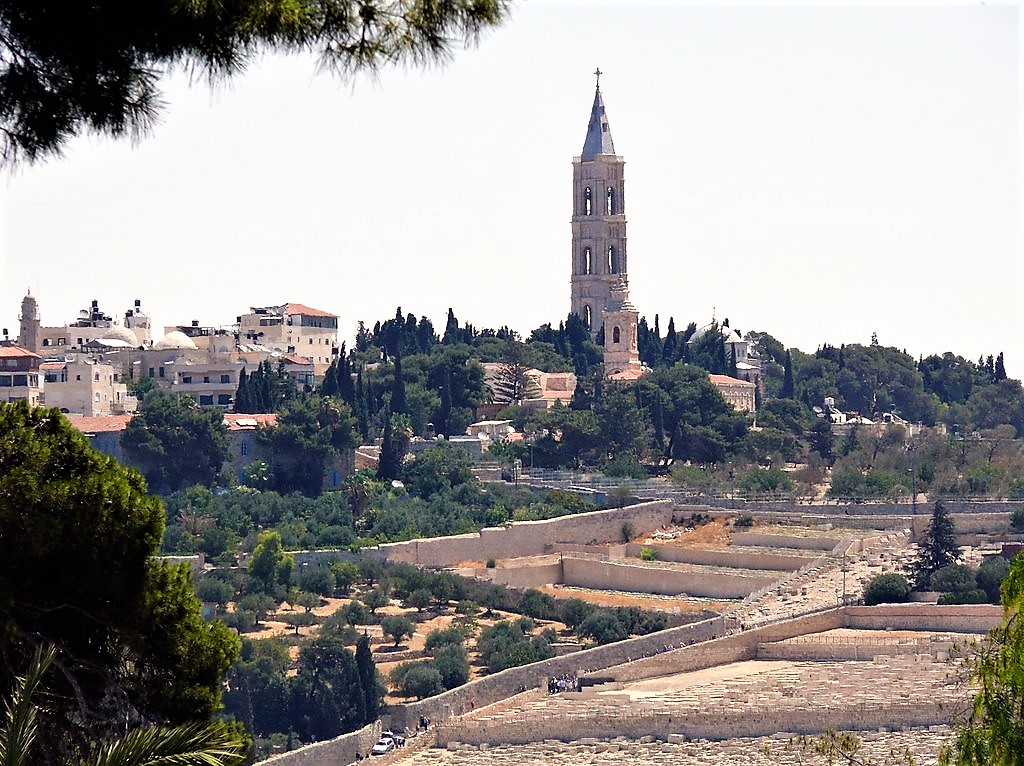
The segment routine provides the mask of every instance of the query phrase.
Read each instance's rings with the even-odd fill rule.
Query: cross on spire
[[[596,89],[599,89],[599,80],[602,73],[602,72],[598,66],[594,73],[596,77]]]

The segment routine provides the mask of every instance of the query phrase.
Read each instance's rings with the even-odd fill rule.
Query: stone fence
[[[626,548],[627,555],[634,558],[641,558],[644,548],[652,551],[657,561],[685,563],[707,566],[757,570],[793,571],[807,564],[811,558],[807,555],[775,553],[763,551],[747,550],[738,546],[745,545],[734,541],[734,545],[723,548],[686,548],[674,545],[656,544],[629,544]]]

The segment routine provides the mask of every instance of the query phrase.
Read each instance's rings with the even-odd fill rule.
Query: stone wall
[[[481,561],[539,555],[550,551],[549,545],[561,543],[585,544],[622,540],[624,524],[630,524],[637,535],[647,533],[670,522],[675,504],[668,500],[648,502],[622,508],[560,517],[542,521],[514,522],[502,527],[485,528],[476,533],[438,538],[429,538],[382,545],[377,549],[380,556],[390,562],[405,562],[424,567],[448,567],[465,561]]]
[[[364,755],[368,753],[380,735],[381,729],[380,722],[375,722],[359,730],[324,742],[310,745],[285,753],[274,756],[260,763],[270,766],[322,766],[326,764],[347,764],[355,761],[357,753]]]
[[[460,570],[460,574],[486,580],[513,588],[521,589],[549,584],[563,583],[563,569],[561,560],[556,562],[510,567],[480,568],[468,570]]]
[[[1002,607],[995,605],[946,605],[924,604],[886,604],[870,607],[856,606],[846,607],[845,626],[853,628],[884,630],[933,630],[938,631],[984,633],[1000,624],[1002,617]]]
[[[844,625],[842,609],[832,609],[825,611],[725,636],[723,631],[713,635],[723,636],[633,661],[615,668],[610,673],[601,673],[619,682],[631,682],[670,674],[693,671],[728,663],[755,659],[760,643],[780,641],[804,634],[836,629]]]
[[[785,572],[797,570],[814,559],[809,556],[791,555],[732,549],[685,548],[677,546],[654,544],[639,545],[632,543],[626,546],[627,557],[640,558],[642,550],[646,548],[654,551],[658,561],[698,564],[699,565]]]
[[[474,681],[440,695],[417,702],[393,706],[389,709],[388,724],[397,728],[413,727],[421,714],[437,722],[503,700],[525,689],[532,689],[541,685],[548,677],[566,674],[578,674],[582,671],[597,671],[635,661],[664,651],[665,647],[703,642],[725,633],[725,622],[720,616],[652,634],[594,648],[521,667],[512,668]]]
[[[567,555],[562,561],[563,575],[562,584],[588,588],[668,595],[686,594],[692,596],[714,598],[741,598],[754,591],[774,583],[779,577],[778,573],[763,576],[709,571],[687,571],[645,562],[608,561]]]
[[[459,744],[523,744],[547,740],[569,741],[592,738],[605,739],[621,736],[633,739],[649,737],[664,741],[671,735],[681,735],[686,738],[715,740],[764,736],[785,732],[797,734],[817,734],[829,728],[842,731],[874,730],[906,726],[921,727],[949,724],[955,711],[943,703],[858,704],[834,708],[816,706],[794,709],[759,709],[710,715],[698,712],[653,711],[630,715],[625,704],[622,713],[573,717],[570,721],[558,716],[521,723],[504,721],[499,727],[485,720],[461,720],[455,725],[439,727],[436,733],[438,746],[458,749]]]

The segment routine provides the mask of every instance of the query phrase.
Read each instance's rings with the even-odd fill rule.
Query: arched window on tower
[[[617,325],[613,329],[613,337],[612,339],[614,344],[619,344],[621,338],[620,329]]]
[[[593,273],[592,251],[589,246],[584,248],[583,255],[583,275],[589,275]]]
[[[616,208],[615,193],[613,186],[608,186],[606,194],[606,215],[613,215],[617,212]]]
[[[618,260],[616,251],[614,245],[609,245],[607,250],[606,267],[607,274],[617,274],[619,270],[618,267]]]
[[[589,329],[592,325],[592,310],[589,304],[584,306],[583,318],[586,323]]]
[[[585,189],[584,198],[584,215],[589,216],[593,214],[593,195],[591,187],[587,186]]]

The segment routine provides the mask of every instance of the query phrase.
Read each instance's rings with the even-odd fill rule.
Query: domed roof
[[[197,346],[189,337],[179,330],[175,330],[166,334],[164,337],[154,343],[152,349],[157,350],[184,349],[197,350]]]
[[[139,343],[138,339],[132,330],[119,325],[113,325],[103,334],[102,340],[118,340],[126,342],[133,347],[137,347]]]

